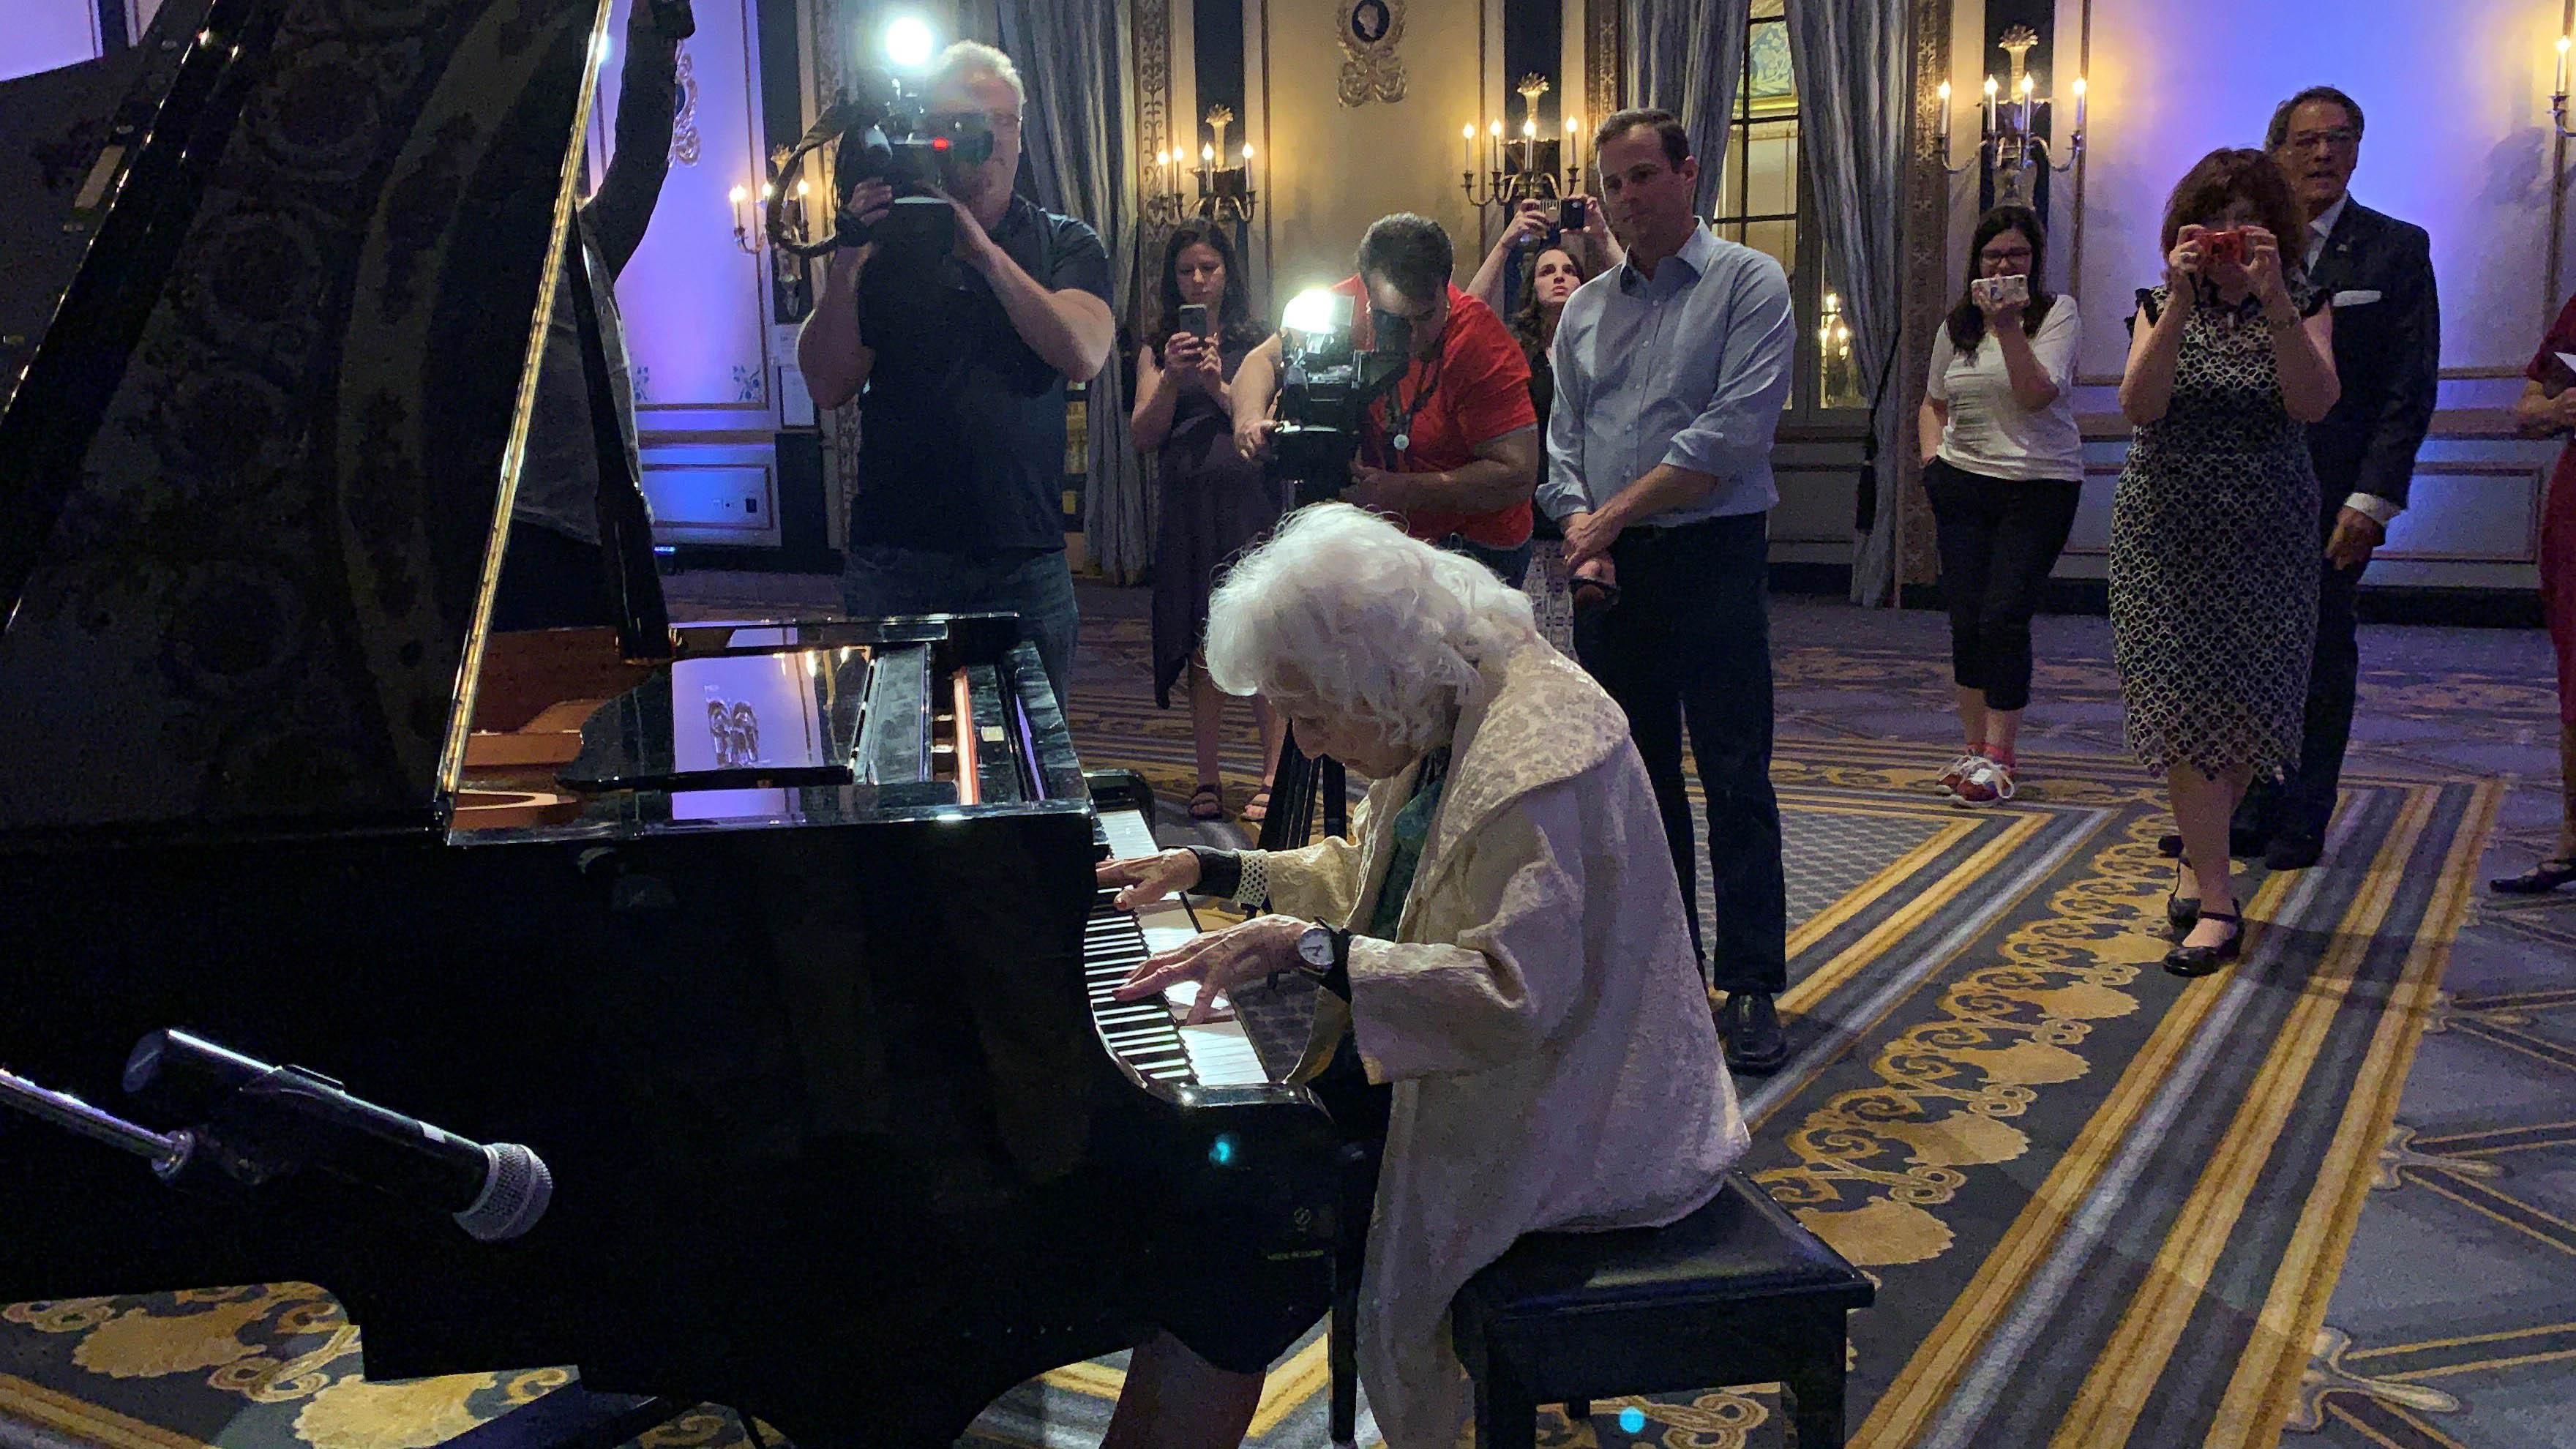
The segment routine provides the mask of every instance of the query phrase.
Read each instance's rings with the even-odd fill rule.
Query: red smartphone
[[[2247,234],[2243,229],[2232,228],[2207,232],[2202,239],[2204,265],[2225,262],[2241,266],[2248,261],[2250,250]]]

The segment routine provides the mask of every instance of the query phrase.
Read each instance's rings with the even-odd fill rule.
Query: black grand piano
[[[603,0],[169,0],[139,46],[0,89],[0,1067],[164,1130],[203,1105],[127,1095],[119,1076],[136,1041],[167,1027],[343,1080],[351,1092],[479,1141],[526,1143],[553,1169],[552,1205],[526,1235],[498,1243],[319,1170],[240,1190],[171,1191],[132,1156],[0,1111],[0,1302],[288,1279],[324,1285],[362,1326],[370,1377],[577,1364],[586,1390],[709,1400],[765,1417],[806,1444],[946,1444],[996,1395],[1037,1372],[1123,1347],[1135,1326],[1244,1282],[1289,1326],[1324,1313],[1334,1228],[1333,1144],[1320,1110],[1249,1052],[1106,997],[1151,930],[1092,889],[1104,836],[1132,849],[1139,802],[1094,800],[1034,651],[1007,617],[668,626],[638,516],[610,534],[625,616],[620,628],[503,634],[488,628],[541,328],[556,289],[587,285],[562,259]]]

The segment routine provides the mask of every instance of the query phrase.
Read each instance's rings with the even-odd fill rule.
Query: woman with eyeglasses
[[[1211,683],[1201,653],[1210,597],[1228,562],[1267,533],[1287,507],[1286,485],[1235,449],[1231,383],[1245,356],[1270,334],[1251,311],[1248,282],[1222,224],[1196,218],[1177,227],[1165,246],[1154,338],[1139,350],[1132,426],[1137,447],[1156,454],[1160,502],[1154,561],[1152,625],[1155,693],[1159,707],[1169,708],[1171,688],[1186,669],[1197,775],[1188,813],[1193,820],[1212,823],[1224,817],[1219,761],[1226,697]],[[1245,822],[1258,826],[1266,816],[1270,785],[1284,742],[1285,727],[1264,700],[1250,701],[1262,744],[1262,786],[1245,806]],[[1196,331],[1182,326],[1183,317],[1203,320]]]
[[[1934,513],[1944,601],[1950,613],[1955,696],[1966,748],[1938,779],[1937,788],[1966,808],[1992,805],[2014,796],[2017,730],[2029,700],[2032,671],[2031,623],[2039,595],[2067,540],[2080,498],[2081,442],[2073,407],[2074,363],[2081,326],[2076,301],[2042,289],[2045,231],[2031,209],[2008,205],[1987,212],[1974,230],[1967,284],[1936,338],[1918,421],[1926,489]]]

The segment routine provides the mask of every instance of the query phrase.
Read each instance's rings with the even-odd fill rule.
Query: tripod
[[[1297,746],[1292,726],[1288,727],[1274,768],[1269,809],[1261,825],[1256,848],[1266,851],[1297,849],[1309,843],[1315,803],[1320,793],[1323,805],[1323,829],[1327,836],[1346,833],[1348,802],[1346,774],[1341,763],[1329,757],[1308,758]]]

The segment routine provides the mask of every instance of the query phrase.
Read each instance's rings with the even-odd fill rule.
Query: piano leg
[[[613,1449],[693,1410],[697,1405],[693,1399],[600,1393],[576,1382],[548,1393],[526,1405],[443,1443],[440,1449]]]

